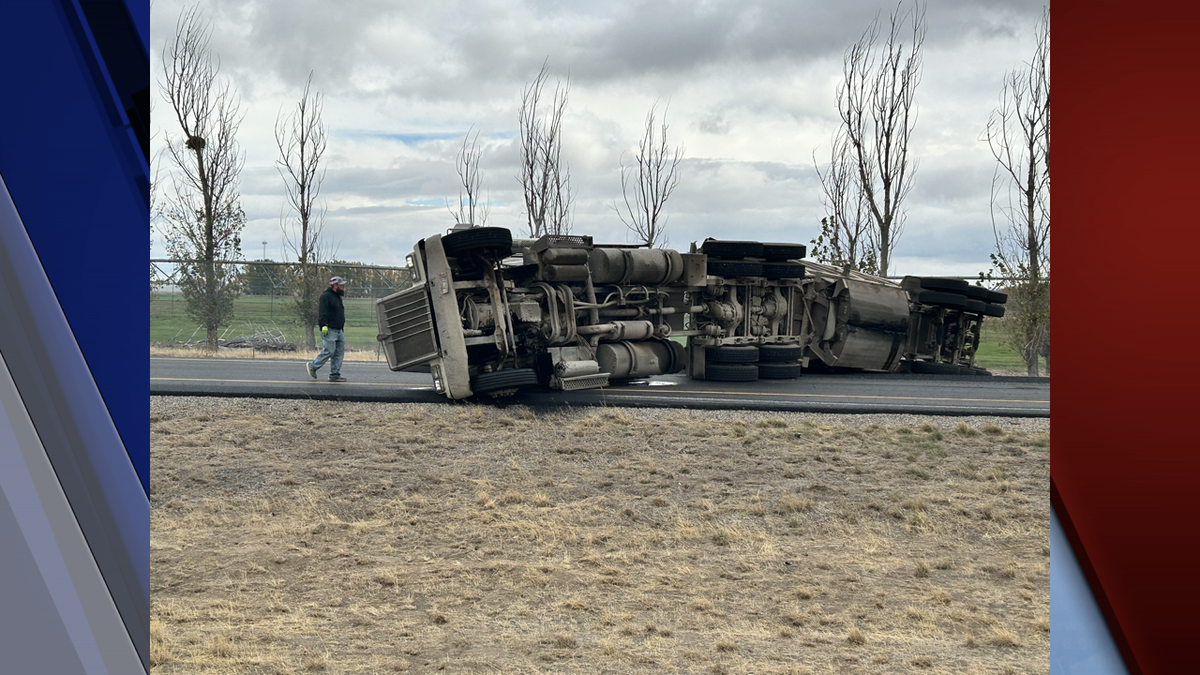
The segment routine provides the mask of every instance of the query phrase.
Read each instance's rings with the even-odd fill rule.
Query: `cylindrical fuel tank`
[[[904,332],[908,330],[910,312],[907,292],[900,288],[867,283],[850,279],[847,284],[850,306],[850,311],[846,322],[850,325],[877,330],[895,332]]]
[[[898,286],[864,282],[853,278],[818,279],[820,291],[828,300],[828,305],[815,302],[810,306],[810,315],[813,321],[811,328],[822,348],[814,350],[827,365],[855,369],[892,371],[898,367],[906,345],[910,319],[908,293]]]
[[[644,284],[666,284],[678,280],[684,272],[682,256],[676,251],[668,249],[643,249],[595,248],[590,252],[588,264],[591,269],[593,282],[599,284],[637,283]]]
[[[669,340],[650,340],[638,342],[623,341],[600,344],[596,353],[596,359],[600,366],[600,370],[609,373],[611,379],[631,379],[678,372],[685,366],[685,349],[680,343]]]
[[[886,332],[851,325],[846,327],[846,335],[832,345],[830,351],[838,357],[834,365],[840,367],[873,370],[893,370],[898,365],[904,349],[907,337],[905,333]]]

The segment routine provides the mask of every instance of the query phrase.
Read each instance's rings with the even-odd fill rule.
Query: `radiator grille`
[[[404,370],[426,363],[439,356],[439,351],[429,298],[424,285],[418,285],[377,301],[376,306],[377,318],[389,366],[393,370]]]

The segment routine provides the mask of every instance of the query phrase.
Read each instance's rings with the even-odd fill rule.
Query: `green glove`
[[[329,330],[328,326],[322,326],[321,328],[321,332],[323,336],[327,336],[329,331]]]

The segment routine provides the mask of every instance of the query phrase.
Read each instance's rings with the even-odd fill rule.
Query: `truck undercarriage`
[[[984,316],[1003,317],[1006,295],[956,279],[907,277],[900,283],[803,259],[807,250],[800,244],[708,240],[688,251],[594,244],[589,236],[549,235],[536,239],[514,239],[507,228],[485,227],[457,230],[418,241],[408,263],[415,285],[376,302],[380,339],[392,371],[430,371],[437,391],[454,400],[480,394],[499,396],[533,385],[568,390],[602,387],[612,382],[686,371],[691,378],[719,381],[795,378],[810,370],[905,371],[936,374],[988,374],[973,364]]]

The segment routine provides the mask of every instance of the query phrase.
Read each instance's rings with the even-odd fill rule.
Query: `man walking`
[[[345,291],[344,280],[335,276],[329,280],[329,287],[319,298],[318,324],[323,337],[322,350],[313,361],[307,364],[307,371],[313,379],[317,379],[317,372],[327,361],[331,361],[330,382],[345,382],[346,378],[341,376],[340,371],[344,354],[344,331],[345,317],[342,297]]]

